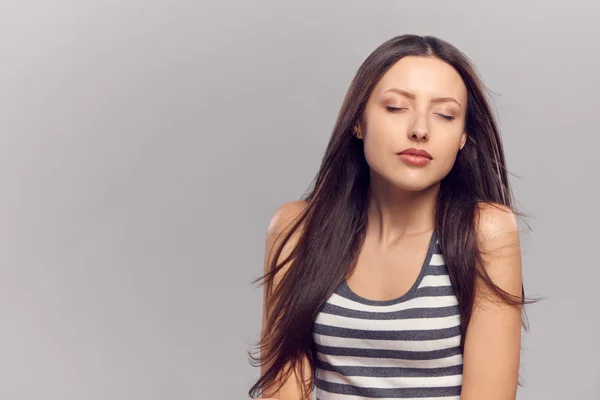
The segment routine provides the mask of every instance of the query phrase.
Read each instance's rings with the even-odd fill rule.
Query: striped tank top
[[[317,316],[313,326],[313,335],[316,353],[315,390],[317,400],[400,399],[433,399],[458,400],[461,392],[463,363],[460,347],[461,335],[458,302],[439,245],[435,230],[431,237],[427,254],[418,277],[409,291],[397,299],[384,301],[369,300],[359,296],[352,291],[345,280],[336,289]]]

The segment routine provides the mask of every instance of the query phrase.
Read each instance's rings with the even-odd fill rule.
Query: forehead
[[[466,104],[467,92],[466,87],[458,72],[449,64],[437,58],[427,57],[408,56],[402,58],[391,67],[382,77],[374,89],[374,95],[378,96],[390,88],[398,88],[413,93],[418,97],[443,97],[450,96],[455,98],[462,104]]]

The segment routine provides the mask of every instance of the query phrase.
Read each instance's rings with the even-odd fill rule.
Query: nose
[[[408,133],[409,139],[414,140],[419,142],[423,141],[427,141],[429,137],[429,134],[426,119],[424,115],[419,115],[414,124]]]

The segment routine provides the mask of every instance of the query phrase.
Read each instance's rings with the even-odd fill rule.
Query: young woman
[[[432,36],[401,35],[382,44],[362,64],[348,90],[311,192],[303,199],[280,206],[270,222],[266,242],[264,315],[259,358],[253,358],[261,367],[261,376],[248,395],[285,400],[309,399],[314,388],[318,400],[345,400],[370,398],[492,400],[515,399],[518,384],[523,296],[518,227],[498,128],[484,93],[484,87],[466,56],[450,44]]]

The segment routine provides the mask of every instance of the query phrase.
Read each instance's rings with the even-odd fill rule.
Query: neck
[[[435,227],[435,214],[440,185],[439,183],[421,191],[414,191],[399,189],[379,179],[371,179],[368,209],[368,234],[383,246],[392,245],[404,237],[432,232]]]

